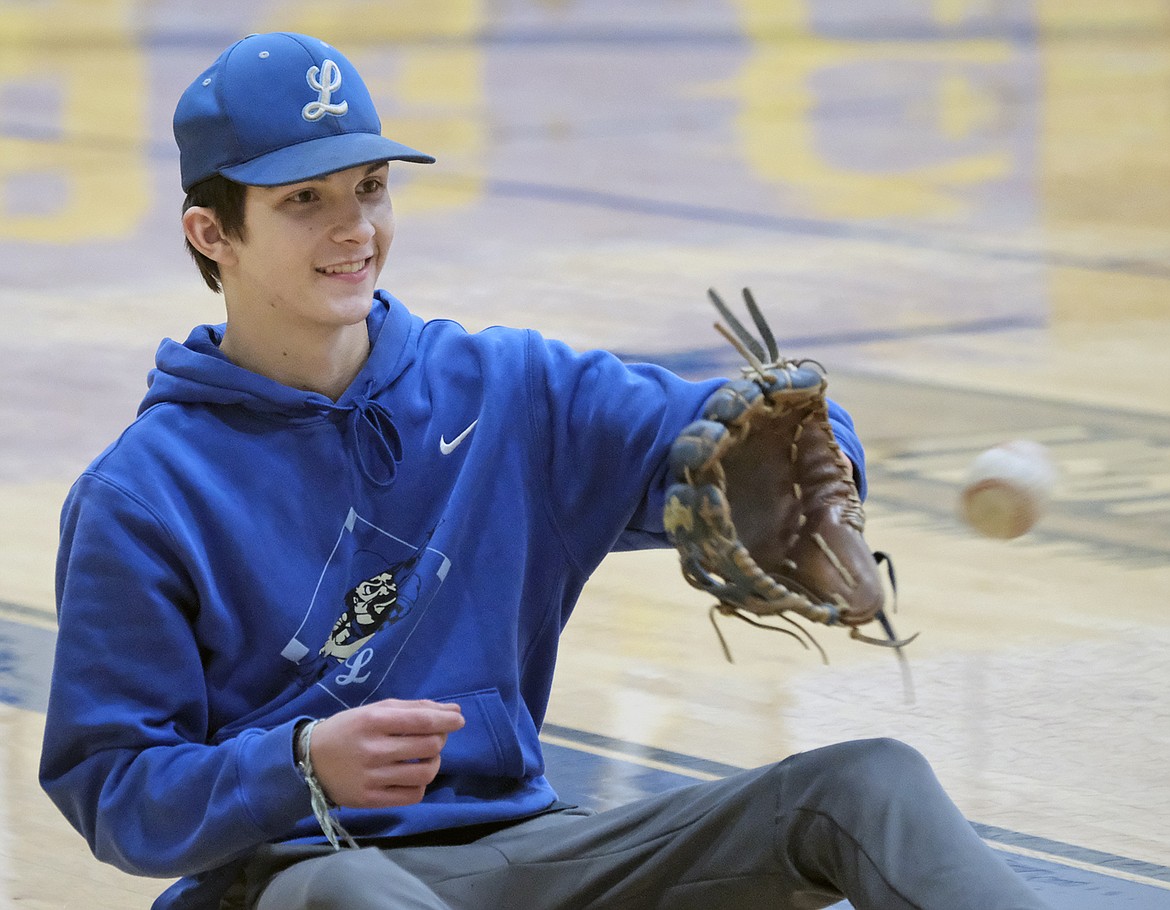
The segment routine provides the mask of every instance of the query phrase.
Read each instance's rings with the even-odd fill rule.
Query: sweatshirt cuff
[[[310,797],[304,778],[294,762],[293,739],[296,726],[303,718],[296,718],[269,730],[247,730],[239,735],[238,758],[239,793],[246,810],[259,828],[271,836],[281,836],[311,812]]]

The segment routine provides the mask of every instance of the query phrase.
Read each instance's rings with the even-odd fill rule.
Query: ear
[[[182,214],[182,226],[187,239],[196,250],[222,266],[234,262],[235,258],[232,240],[222,231],[219,220],[214,209],[200,206],[192,206]]]

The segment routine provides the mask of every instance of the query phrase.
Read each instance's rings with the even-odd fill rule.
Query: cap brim
[[[434,157],[374,133],[346,133],[322,137],[279,149],[241,164],[221,168],[219,172],[225,177],[242,184],[258,186],[277,186],[316,178],[349,168],[385,160],[399,160],[417,163],[435,163]]]

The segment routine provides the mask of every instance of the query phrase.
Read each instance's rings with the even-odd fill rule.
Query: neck
[[[367,360],[370,347],[365,321],[340,329],[307,331],[292,335],[286,331],[275,345],[268,334],[252,332],[233,322],[230,317],[220,347],[222,353],[235,364],[293,388],[319,393],[335,401],[345,392]]]

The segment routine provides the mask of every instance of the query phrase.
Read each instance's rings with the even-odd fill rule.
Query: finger
[[[465,725],[465,720],[460,711],[454,711],[447,708],[415,705],[408,707],[380,703],[372,707],[371,721],[379,733],[389,736],[404,736],[449,733],[457,731]]]
[[[434,759],[388,765],[368,773],[359,792],[354,795],[348,804],[357,807],[371,807],[408,805],[420,801],[438,773],[440,765],[439,760]]]
[[[437,709],[461,713],[461,706],[455,702],[444,702],[427,699],[408,700],[392,699],[382,700],[373,704],[391,707],[398,707],[406,709],[417,708]]]
[[[446,743],[447,738],[446,734],[426,734],[422,735],[396,735],[373,738],[352,744],[352,751],[359,765],[366,768],[374,768],[408,762],[417,762],[437,760]]]
[[[387,808],[413,805],[421,802],[425,795],[426,790],[425,786],[413,787],[407,787],[403,786],[384,789],[369,793],[365,798],[354,804],[354,808]]]
[[[420,703],[431,707],[458,713],[462,712],[461,706],[457,703],[453,702],[440,702],[427,700]]]
[[[430,783],[438,773],[441,762],[439,755],[433,757],[383,763],[366,769],[362,772],[361,785],[363,789],[371,791],[399,786],[424,786]]]

